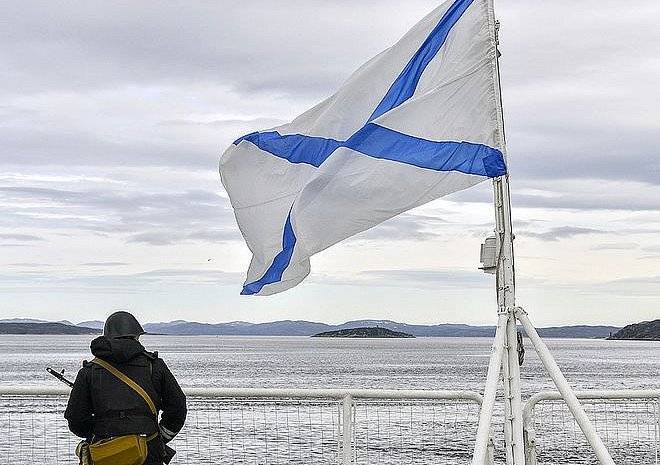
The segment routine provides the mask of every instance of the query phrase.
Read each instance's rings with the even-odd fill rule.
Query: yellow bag
[[[143,435],[128,435],[99,441],[90,445],[89,448],[93,465],[142,465],[146,460],[148,451],[147,442],[147,437]]]
[[[148,447],[147,442],[155,438],[159,433],[155,433],[149,436],[136,434],[115,437],[99,441],[89,445],[89,450],[93,465],[141,465],[145,462],[148,452]],[[126,384],[139,394],[145,401],[156,418],[158,413],[154,403],[150,397],[143,388],[123,373],[107,362],[101,359],[96,358],[91,361],[104,368]]]

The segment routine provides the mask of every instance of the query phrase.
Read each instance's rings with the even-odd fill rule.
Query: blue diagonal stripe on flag
[[[425,41],[409,62],[403,71],[394,82],[385,96],[369,119],[371,121],[402,104],[412,96],[426,67],[438,52],[444,43],[451,29],[474,0],[458,0],[451,6]]]
[[[237,145],[243,141],[247,141],[252,143],[262,150],[276,156],[287,160],[292,163],[305,163],[313,166],[318,167],[338,148],[344,143],[336,140],[297,134],[283,135],[276,131],[268,132],[255,132],[239,138],[234,144]]]
[[[244,286],[241,295],[250,295],[258,293],[266,285],[281,281],[284,270],[288,267],[292,256],[297,239],[293,231],[291,223],[291,213],[288,214],[284,229],[282,244],[282,251],[278,253],[274,259],[272,264],[260,279]]]

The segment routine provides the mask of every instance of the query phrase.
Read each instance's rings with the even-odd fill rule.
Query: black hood
[[[145,353],[145,349],[139,341],[131,338],[121,338],[109,339],[104,336],[100,336],[92,341],[90,347],[93,355],[109,362],[125,363],[140,355]]]
[[[104,325],[103,335],[109,338],[136,337],[146,333],[136,318],[128,312],[124,311],[118,311],[108,317]]]

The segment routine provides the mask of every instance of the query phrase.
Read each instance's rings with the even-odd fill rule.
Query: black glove
[[[164,444],[163,445],[163,460],[165,464],[169,464],[175,455],[176,451],[170,447]]]

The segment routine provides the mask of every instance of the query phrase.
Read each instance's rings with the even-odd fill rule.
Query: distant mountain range
[[[416,325],[396,322],[388,320],[356,320],[337,325],[299,320],[287,320],[265,323],[252,323],[240,321],[214,324],[177,320],[169,322],[147,323],[143,326],[148,333],[167,335],[211,335],[250,336],[310,336],[318,333],[363,327],[377,327],[410,334],[419,337],[493,337],[495,330],[495,326],[474,326],[461,324]],[[622,328],[613,326],[598,326],[574,325],[567,326],[542,328],[538,329],[540,335],[553,338],[606,338]],[[95,320],[81,322],[76,325],[67,321],[56,322],[60,325],[91,330],[98,333],[103,327],[103,322]],[[30,319],[13,319],[9,320],[0,320],[0,323],[20,323],[28,325],[40,325],[53,322]],[[0,333],[4,332],[0,327]],[[62,334],[73,334],[69,332]]]
[[[53,322],[51,321],[37,319],[25,318],[12,318],[10,319],[0,319],[0,323],[58,323],[71,326],[79,326],[67,320],[62,320]]]
[[[96,320],[92,320],[90,321],[84,321],[77,324],[77,326],[86,327],[102,330],[103,330],[104,326],[104,322],[102,321]]]
[[[235,322],[217,324],[177,321],[166,323],[150,323],[143,325],[148,332],[158,334],[183,335],[219,335],[264,336],[310,336],[321,332],[336,331],[361,327],[378,327],[409,334],[419,337],[493,337],[495,332],[495,326],[474,326],[461,324],[416,325],[385,320],[356,320],[337,325],[299,320],[286,320],[277,322],[261,323]],[[621,327],[576,325],[572,326],[542,328],[538,330],[541,336],[560,338],[605,338],[618,331]]]

